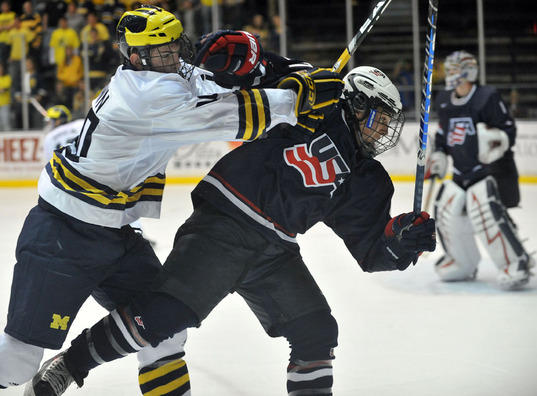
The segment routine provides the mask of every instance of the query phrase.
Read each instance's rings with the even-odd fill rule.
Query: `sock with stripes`
[[[161,395],[174,396],[185,396],[190,395],[190,382],[188,370],[186,363],[182,358],[185,352],[178,354],[169,356],[161,359],[149,365],[142,367],[139,371],[139,383],[141,392],[145,396],[157,396]]]
[[[71,346],[66,353],[76,370],[85,377],[90,370],[103,363],[115,360],[140,350],[147,345],[141,337],[135,337],[127,330],[122,321],[118,319],[119,315],[117,311],[112,311],[112,313],[104,318],[89,329],[86,329],[71,342]]]
[[[332,395],[333,375],[331,360],[326,360],[304,361],[296,359],[291,362],[287,368],[287,389],[289,396]]]

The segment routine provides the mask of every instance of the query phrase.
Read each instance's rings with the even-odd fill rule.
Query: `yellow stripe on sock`
[[[182,359],[178,359],[145,373],[139,375],[138,377],[140,386],[159,377],[161,377],[173,371],[181,368],[185,366],[186,362]]]
[[[148,392],[144,393],[144,396],[160,396],[168,393],[174,390],[179,388],[185,384],[189,382],[189,374],[187,373],[181,377],[168,383],[168,384],[158,387]]]

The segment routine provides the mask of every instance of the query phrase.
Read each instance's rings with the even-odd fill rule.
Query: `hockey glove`
[[[261,76],[263,71],[259,70],[263,60],[263,50],[261,45],[253,34],[244,31],[222,30],[208,35],[202,36],[195,45],[198,51],[194,64],[212,72],[213,72],[215,82],[222,86],[229,88],[237,86],[242,87],[248,87],[252,85],[256,77]]]
[[[298,95],[297,102],[295,108],[295,115],[298,117],[313,111],[324,114],[328,113],[339,100],[343,90],[344,84],[339,74],[331,71],[331,69],[315,68],[308,70],[294,72],[287,76],[278,84],[278,88],[287,89],[293,89]]]
[[[428,213],[422,211],[417,218],[414,213],[402,214],[391,219],[386,226],[382,237],[387,255],[391,261],[395,261],[398,269],[403,270],[407,268],[411,262],[416,263],[420,254],[424,251],[434,251],[436,247],[435,222]]]
[[[489,164],[503,157],[504,153],[509,147],[509,138],[506,132],[498,128],[490,128],[484,123],[477,123],[476,127],[478,139],[478,158],[481,163]]]
[[[297,117],[297,123],[294,127],[308,133],[314,133],[324,119],[324,114],[313,112],[309,112],[311,113]]]
[[[446,175],[448,163],[447,156],[444,152],[440,151],[434,151],[430,156],[426,163],[425,174],[424,178],[428,179],[436,177],[436,178],[443,179]]]

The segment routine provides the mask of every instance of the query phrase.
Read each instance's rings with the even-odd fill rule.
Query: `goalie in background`
[[[426,178],[436,177],[443,179],[447,172],[448,155],[453,159],[453,180],[444,180],[435,201],[435,214],[437,229],[445,254],[435,265],[436,272],[443,281],[465,281],[475,279],[481,257],[476,241],[478,237],[499,271],[498,280],[501,286],[510,289],[520,288],[529,282],[530,270],[535,264],[534,260],[525,250],[517,234],[517,228],[506,210],[517,206],[520,200],[518,180],[518,173],[511,148],[515,144],[516,126],[498,92],[493,87],[477,85],[478,66],[476,58],[465,51],[456,51],[448,56],[445,62],[446,90],[439,93],[436,101],[439,123],[434,146],[426,167]]]

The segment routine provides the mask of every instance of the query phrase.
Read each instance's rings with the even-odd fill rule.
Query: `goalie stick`
[[[421,98],[421,110],[418,153],[417,154],[417,161],[413,211],[416,216],[420,216],[422,203],[424,180],[426,157],[426,152],[428,133],[428,129],[431,101],[432,78],[434,58],[434,52],[436,36],[436,31],[438,7],[438,0],[429,0],[428,21],[428,33],[426,39],[425,51],[426,53],[423,76]]]
[[[344,51],[338,59],[332,68],[332,71],[340,73],[351,57],[355,52],[370,30],[380,17],[387,7],[391,2],[391,0],[382,0],[378,2],[373,11],[362,26],[359,31],[352,39],[349,43]]]

